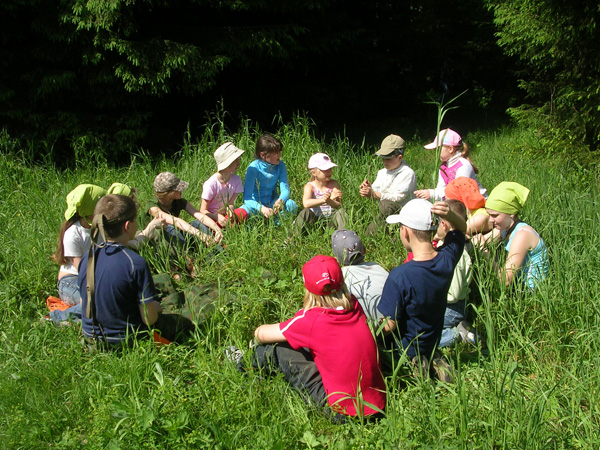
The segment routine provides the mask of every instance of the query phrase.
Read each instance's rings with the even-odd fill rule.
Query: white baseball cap
[[[335,163],[333,163],[328,155],[324,153],[316,153],[310,157],[308,164],[308,169],[312,169],[317,168],[324,171],[337,166]]]
[[[391,215],[386,218],[386,222],[390,224],[395,224],[400,223],[407,227],[415,230],[428,231],[437,229],[437,218],[431,211],[432,207],[432,203],[424,199],[413,199],[408,202],[401,210],[399,214]]]

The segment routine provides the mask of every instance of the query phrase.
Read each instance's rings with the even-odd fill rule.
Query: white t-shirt
[[[90,229],[84,228],[78,219],[65,232],[63,238],[63,246],[65,259],[69,260],[69,263],[60,267],[60,271],[75,275],[78,275],[78,267],[75,267],[71,262],[71,258],[82,258],[85,253],[88,252],[91,244]]]
[[[349,291],[357,298],[369,320],[378,322],[384,317],[377,309],[377,305],[380,300],[383,288],[389,274],[384,268],[374,262],[368,262],[360,264],[347,266],[342,267],[345,283]]]
[[[372,190],[381,193],[381,200],[388,200],[402,203],[403,204],[413,198],[413,193],[417,188],[417,184],[415,172],[407,165],[405,161],[402,161],[401,165],[396,169],[389,171],[385,168],[378,171],[377,176],[372,185]]]
[[[217,172],[215,173],[203,184],[202,199],[208,201],[208,206],[207,208],[210,213],[223,213],[225,208],[236,195],[244,191],[242,181],[238,175],[232,174],[227,182],[223,184],[219,181]]]

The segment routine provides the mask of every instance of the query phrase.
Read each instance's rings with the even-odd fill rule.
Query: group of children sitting
[[[409,361],[425,375],[436,373],[442,380],[451,380],[449,366],[437,348],[451,345],[458,339],[475,344],[478,338],[467,319],[467,300],[472,276],[471,257],[467,248],[474,247],[487,254],[491,241],[504,242],[508,257],[497,273],[506,284],[519,283],[532,289],[544,279],[549,269],[545,243],[534,229],[517,218],[530,191],[516,182],[502,182],[487,195],[469,158],[469,149],[456,132],[447,128],[425,147],[439,150],[441,163],[437,188],[417,190],[416,175],[403,159],[406,142],[395,134],[385,138],[376,154],[384,164],[372,184],[367,178],[359,187],[360,195],[377,201],[379,213],[366,232],[373,235],[379,228],[394,228],[408,254],[406,261],[388,273],[381,265],[365,261],[366,249],[356,232],[346,229],[348,217],[342,205],[342,193],[339,183],[331,178],[335,165],[325,153],[314,154],[307,163],[312,179],[304,186],[301,212],[291,198],[281,141],[266,133],[257,141],[254,161],[247,168],[244,184],[237,174],[244,151],[228,141],[214,152],[218,171],[204,183],[200,211],[181,196],[188,184],[169,172],[160,173],[154,180],[154,197],[144,208],[153,219],[141,233],[137,229],[137,204],[133,188],[115,182],[107,191],[95,185],[80,185],[67,195],[67,209],[54,259],[59,263],[58,288],[60,298],[72,308],[56,312],[55,320],[63,320],[65,314],[81,314],[83,335],[88,339],[118,346],[152,329],[171,342],[192,331],[195,323],[179,315],[165,313],[146,261],[133,250],[160,231],[171,243],[189,243],[196,237],[208,245],[223,241],[222,228],[258,215],[276,219],[282,214],[295,215],[291,233],[303,233],[310,224],[323,220],[336,229],[332,236],[332,256],[317,255],[302,266],[305,291],[303,306],[294,317],[282,323],[261,325],[256,329],[251,360],[254,367],[278,369],[295,388],[320,406],[329,405],[334,417],[381,414],[385,408],[386,390],[374,335],[384,330],[379,349],[387,348],[396,361]],[[183,210],[195,218],[191,224],[179,217]],[[243,192],[243,205],[235,207],[236,197]]]

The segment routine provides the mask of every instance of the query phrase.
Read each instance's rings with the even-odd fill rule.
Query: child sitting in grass
[[[96,206],[92,232],[93,243],[102,242],[99,246],[94,245],[82,259],[79,280],[83,314],[82,321],[83,335],[89,339],[117,346],[124,344],[140,335],[148,338],[148,333],[142,333],[152,327],[157,329],[166,340],[173,341],[182,335],[190,332],[194,327],[190,321],[180,316],[162,314],[162,308],[147,262],[139,255],[127,247],[128,242],[134,238],[137,230],[137,206],[130,197],[119,195],[108,195],[101,198]]]
[[[385,408],[386,389],[379,366],[377,348],[360,304],[349,293],[345,286],[340,266],[333,257],[317,255],[302,267],[305,287],[303,308],[293,318],[281,323],[262,325],[255,330],[255,337],[259,344],[255,347],[254,362],[255,367],[275,368],[282,371],[287,381],[307,399],[311,399],[320,407],[327,404],[339,415],[375,415]]]
[[[255,152],[255,160],[247,167],[244,183],[244,204],[242,208],[251,216],[260,214],[266,218],[278,215],[281,211],[295,214],[298,208],[295,202],[290,199],[290,191],[286,166],[281,157],[283,146],[281,142],[271,135],[265,134],[257,140]],[[279,193],[276,191],[279,186]]]
[[[243,156],[244,151],[238,148],[231,142],[227,142],[219,147],[213,154],[217,164],[217,172],[210,177],[203,185],[202,200],[200,212],[209,217],[221,227],[225,226],[232,221],[239,222],[245,220],[248,214],[243,208],[233,209],[235,200],[238,195],[243,192],[243,186],[241,178],[234,173],[239,169],[242,154]]]
[[[489,216],[485,208],[486,200],[480,192],[477,183],[474,179],[466,177],[459,177],[449,182],[445,189],[445,195],[446,199],[453,199],[462,202],[467,209],[467,236],[470,237],[475,235],[488,233],[492,228],[489,222]]]
[[[311,156],[308,163],[308,168],[311,175],[310,181],[304,186],[303,201],[304,209],[300,212],[295,220],[294,225],[297,233],[301,233],[306,231],[306,226],[315,223],[320,220],[326,220],[329,225],[337,229],[344,228],[347,217],[346,213],[342,207],[342,192],[337,181],[332,179],[332,171],[333,167],[337,167],[325,153],[318,153]]]
[[[171,172],[162,172],[156,176],[153,187],[155,198],[148,201],[145,208],[148,214],[155,218],[164,219],[166,224],[165,230],[170,239],[181,244],[185,245],[187,242],[182,232],[196,236],[208,245],[221,242],[223,235],[221,229],[211,218],[197,210],[191,203],[182,197],[182,193],[190,184],[181,180]],[[182,211],[185,211],[196,219],[191,224],[179,217]]]
[[[383,267],[374,262],[365,262],[366,251],[362,241],[354,231],[341,229],[334,232],[331,239],[333,254],[341,265],[346,285],[350,293],[355,296],[361,305],[371,323],[378,324],[383,317],[377,309],[385,282],[390,274]]]
[[[78,277],[78,270],[80,261],[89,249],[91,244],[90,235],[90,229],[95,207],[100,198],[106,194],[105,190],[99,186],[88,184],[81,184],[74,189],[66,196],[67,208],[64,214],[65,220],[62,224],[60,229],[57,248],[51,259],[60,264],[57,285],[60,300],[69,307],[63,310],[54,308],[45,318],[56,324],[60,324],[69,319],[79,320],[81,316],[81,300]]]
[[[455,268],[447,296],[447,303],[444,318],[444,323],[439,345],[439,347],[445,347],[452,346],[455,342],[457,338],[469,343],[475,344],[477,340],[470,323],[466,320],[467,312],[467,299],[470,291],[469,287],[472,279],[472,262],[465,245],[461,256]],[[436,248],[441,248],[448,233],[455,228],[448,220],[445,219],[440,221],[436,234],[438,240]],[[448,199],[446,202],[451,210],[464,221],[467,217],[465,205],[458,200]]]
[[[156,236],[156,230],[161,229],[165,226],[166,222],[164,218],[154,218],[146,227],[143,231],[136,233],[135,238],[128,243],[128,247],[129,247],[137,251],[143,243],[148,241]],[[107,194],[124,195],[129,197],[138,205],[135,188],[134,188],[122,183],[115,182],[107,189]]]
[[[359,192],[362,197],[371,198],[377,202],[379,211],[377,219],[368,226],[367,233],[373,235],[389,215],[398,213],[401,209],[413,196],[413,192],[417,186],[416,175],[403,159],[405,150],[405,141],[399,136],[391,134],[382,141],[381,148],[374,154],[381,158],[384,168],[379,171],[375,180],[372,185],[366,178],[360,186]]]
[[[60,266],[57,285],[60,299],[66,304],[72,306],[79,304],[81,300],[79,292],[78,275],[79,264],[84,255],[90,249],[90,229],[95,207],[100,198],[106,194],[106,190],[98,186],[89,184],[81,184],[74,189],[66,196],[67,208],[64,214],[65,220],[62,224],[59,234],[57,249],[52,257]]]
[[[433,205],[424,199],[415,199],[408,202],[397,215],[392,215],[386,219],[389,224],[401,224],[399,232],[401,240],[406,250],[413,252],[413,259],[393,269],[386,281],[378,308],[385,319],[385,333],[397,333],[398,339],[394,340],[395,351],[393,356],[399,356],[403,352],[425,375],[429,375],[431,367],[430,362],[433,356],[434,368],[442,368],[438,373],[439,377],[447,381],[451,380],[449,367],[444,358],[433,354],[442,334],[447,296],[455,268],[464,250],[466,224],[464,220],[451,210],[446,202],[437,202]],[[432,232],[437,229],[436,214],[450,223],[454,229],[448,232],[445,238],[445,245],[438,249],[433,249]]]
[[[521,221],[518,217],[530,192],[528,188],[518,183],[512,182],[503,182],[494,188],[486,202],[486,209],[490,217],[490,222],[494,228],[487,238],[488,240],[502,241],[508,253],[504,267],[496,267],[499,277],[507,286],[513,283],[533,289],[548,276],[549,268],[549,262],[545,243],[538,233],[529,225]]]
[[[470,158],[470,147],[464,142],[459,134],[453,130],[448,128],[440,131],[438,135],[433,142],[424,146],[427,149],[440,149],[440,157],[441,165],[439,170],[438,183],[436,189],[425,189],[414,191],[415,198],[441,200],[445,199],[445,187],[454,179],[460,177],[466,177],[471,178],[477,182],[478,189],[483,196],[487,198],[487,191],[480,183],[477,176],[478,170],[473,164]]]

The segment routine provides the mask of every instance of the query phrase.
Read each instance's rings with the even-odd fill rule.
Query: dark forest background
[[[274,131],[273,117],[287,119],[297,113],[309,115],[323,134],[343,133],[360,140],[370,128],[376,131],[377,139],[390,132],[413,134],[425,129],[430,136],[437,110],[425,102],[452,98],[462,93],[449,124],[465,134],[472,130],[496,126],[508,117],[539,131],[540,145],[595,155],[600,139],[600,2],[588,0],[534,0],[530,1],[462,0],[343,1],[201,0],[179,1],[141,0],[4,0],[0,5],[0,124],[11,136],[26,139],[34,153],[49,155],[56,161],[68,161],[80,151],[103,151],[109,160],[127,162],[129,153],[141,147],[154,154],[179,150],[184,133],[200,134],[210,111],[225,109],[229,127],[237,127],[245,116],[262,129]]]

